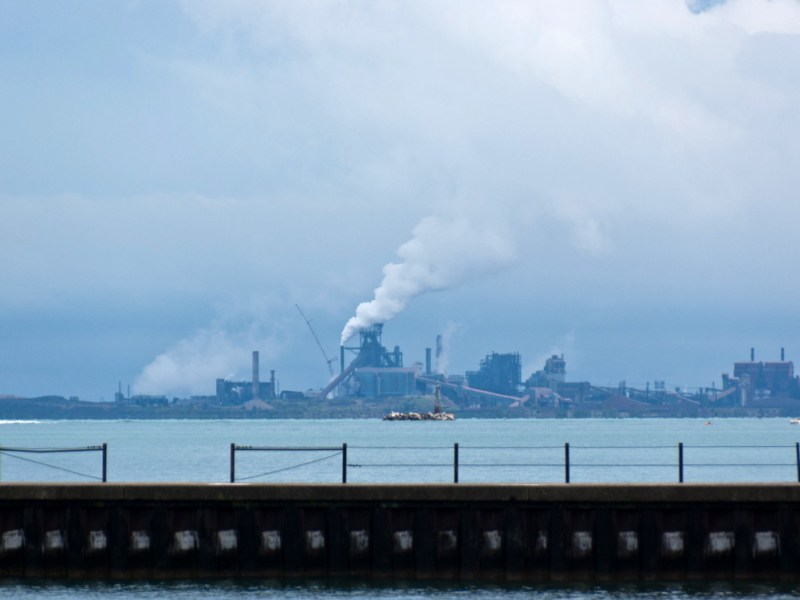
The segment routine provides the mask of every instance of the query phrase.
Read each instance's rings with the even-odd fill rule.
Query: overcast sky
[[[385,319],[384,345],[400,345],[407,365],[420,360],[440,332],[448,343],[443,365],[450,374],[472,369],[490,352],[521,352],[525,378],[553,352],[566,355],[568,379],[641,386],[658,379],[670,386],[711,386],[754,346],[758,359],[800,359],[800,197],[800,1],[744,0],[685,2],[679,0],[453,1],[79,0],[3,0],[0,11],[0,394],[58,394],[110,400],[120,381],[135,393],[213,394],[216,377],[250,378],[250,351],[260,349],[262,374],[274,368],[282,389],[320,388],[328,381],[327,366],[295,304],[307,313],[329,356],[337,356],[343,328]]]

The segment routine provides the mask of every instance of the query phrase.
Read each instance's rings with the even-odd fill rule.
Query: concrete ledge
[[[527,485],[452,484],[266,484],[100,483],[88,484],[0,483],[0,578],[33,578],[320,577],[324,576],[520,580],[531,581],[732,578],[800,581],[800,484],[587,484]]]
[[[759,484],[726,483],[706,484],[520,484],[254,484],[138,483],[0,483],[0,503],[37,501],[44,502],[82,501],[101,502],[266,502],[341,502],[345,503],[374,502],[442,502],[451,503],[474,502],[503,502],[640,503],[644,502],[667,503],[800,503],[800,484],[791,483]]]

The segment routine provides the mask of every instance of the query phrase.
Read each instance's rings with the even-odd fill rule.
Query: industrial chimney
[[[785,351],[784,347],[781,347],[781,362],[785,362]]]
[[[750,362],[755,362],[755,349],[752,347],[751,346],[750,353]]]
[[[252,399],[259,399],[260,395],[259,372],[259,351],[252,351]]]
[[[426,363],[425,374],[427,375],[431,375],[432,362],[432,349],[428,347],[427,349],[426,347]]]
[[[436,336],[436,369],[437,373],[441,373],[441,357],[443,350],[442,335],[440,334]]]

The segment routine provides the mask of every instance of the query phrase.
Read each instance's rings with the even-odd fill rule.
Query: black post
[[[565,443],[565,483],[570,483],[570,454],[569,443]]]
[[[454,483],[459,483],[459,444],[454,442]]]
[[[345,484],[347,483],[347,444],[343,442],[342,447],[342,483]]]
[[[683,448],[683,444],[682,442],[678,444],[679,481],[680,483],[684,483],[684,471]]]
[[[107,443],[102,443],[102,481],[103,483],[107,482]]]
[[[796,453],[797,475],[797,479],[799,483],[800,481],[800,442],[796,442],[795,447]]]
[[[235,483],[235,444],[231,442],[230,447],[230,483]]]

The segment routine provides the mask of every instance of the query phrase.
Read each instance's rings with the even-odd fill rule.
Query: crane
[[[294,304],[306,323],[323,356],[326,361],[331,379],[334,376],[333,363],[337,361],[337,357],[329,358],[311,324],[311,320],[306,317],[298,304]]]

